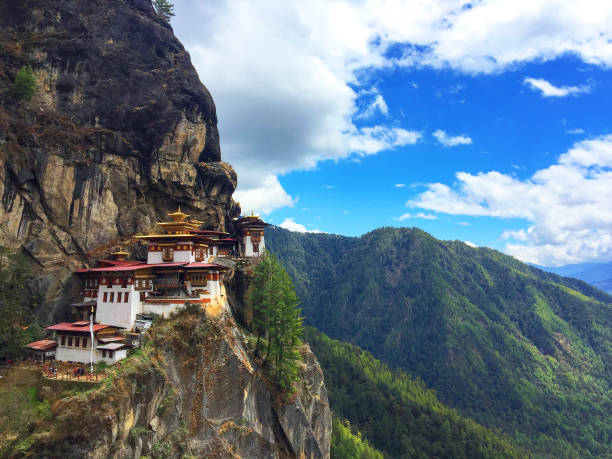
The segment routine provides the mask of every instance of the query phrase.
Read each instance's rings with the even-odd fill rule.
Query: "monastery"
[[[77,321],[72,323],[61,323],[46,328],[55,332],[56,340],[42,340],[27,345],[42,361],[54,355],[55,360],[85,363],[100,362],[111,364],[126,357],[128,346],[125,338],[126,332],[141,332],[150,326],[152,317],[156,315],[165,317],[189,304],[197,304],[204,308],[220,308],[225,301],[224,274],[229,268],[221,264],[221,258],[259,257],[265,251],[264,230],[266,224],[258,216],[252,215],[235,219],[236,234],[201,229],[203,222],[187,219],[188,215],[182,212],[179,207],[177,211],[169,214],[171,221],[158,223],[162,230],[157,234],[135,236],[136,240],[145,241],[147,248],[147,262],[127,260],[128,252],[115,251],[110,259],[99,260],[99,267],[75,271],[83,282],[83,301],[73,305]]]

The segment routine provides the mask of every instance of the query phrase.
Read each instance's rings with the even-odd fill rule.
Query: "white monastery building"
[[[189,304],[197,304],[204,308],[225,303],[224,272],[230,268],[214,262],[215,257],[257,257],[265,251],[264,230],[266,224],[257,216],[253,215],[233,220],[238,234],[233,238],[226,232],[201,229],[202,222],[195,220],[188,221],[187,216],[180,209],[170,214],[171,221],[158,224],[163,230],[156,234],[136,236],[136,240],[145,241],[147,248],[147,262],[127,261],[128,252],[118,251],[111,254],[113,258],[99,261],[99,267],[75,271],[84,283],[83,302],[74,304],[78,321],[73,323],[62,323],[46,328],[55,332],[57,344],[55,351],[56,360],[86,363],[90,361],[92,346],[94,350],[94,364],[101,361],[110,364],[126,357],[126,346],[122,333],[139,331],[139,325],[143,323],[142,316],[155,315],[165,317]],[[93,313],[94,340],[91,344],[90,317]]]

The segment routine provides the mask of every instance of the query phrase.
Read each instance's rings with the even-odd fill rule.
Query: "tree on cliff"
[[[27,282],[32,278],[31,267],[27,260],[24,256],[12,253],[8,248],[0,246],[0,318],[0,360],[25,356],[28,350],[23,347],[29,342],[41,337],[42,332],[33,314],[37,301],[26,287]]]
[[[169,22],[171,18],[175,15],[174,12],[174,5],[168,0],[153,0],[153,4],[156,11],[159,16],[166,21]]]
[[[266,252],[263,256],[261,262],[256,266],[254,279],[250,286],[247,298],[253,309],[254,315],[253,330],[257,337],[256,353],[271,370],[275,379],[283,389],[289,389],[298,376],[298,368],[297,363],[300,356],[298,350],[300,344],[303,329],[301,311],[298,307],[299,302],[294,290],[291,279],[273,254]]]
[[[12,87],[12,91],[19,100],[25,100],[29,102],[35,93],[36,87],[36,80],[32,68],[28,66],[23,66],[17,73]]]

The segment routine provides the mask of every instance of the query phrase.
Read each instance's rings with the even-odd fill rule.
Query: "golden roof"
[[[172,213],[169,213],[168,216],[172,217],[173,221],[176,222],[184,222],[185,220],[189,215],[182,212],[179,204],[178,210]]]

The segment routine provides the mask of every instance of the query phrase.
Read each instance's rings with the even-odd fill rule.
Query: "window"
[[[195,257],[196,261],[202,261],[204,257],[204,249],[201,247],[197,247],[195,250]]]
[[[72,337],[68,337],[68,347],[71,347],[72,345]]]
[[[124,302],[127,303],[129,298],[129,292],[124,292]]]
[[[164,262],[172,262],[174,258],[174,249],[171,247],[163,247],[162,250],[162,258]]]
[[[82,347],[85,348],[87,347],[87,341],[88,341],[86,337],[83,337],[82,340]]]
[[[113,352],[114,351],[110,350],[108,352],[108,357],[111,358],[113,357]]]
[[[64,346],[66,345],[66,338],[65,336],[61,336],[61,345]]]
[[[253,248],[253,252],[257,252],[258,254],[259,250],[259,243],[254,243],[252,244]]]
[[[102,357],[105,358],[106,358],[106,351],[104,350],[102,350]]]
[[[110,292],[110,298],[109,302],[112,302],[110,303],[114,302],[114,292]]]
[[[126,278],[121,278],[121,284],[122,288],[126,288],[127,287],[128,279]]]
[[[194,286],[205,286],[207,282],[205,273],[190,273],[191,283]]]
[[[103,302],[107,302],[107,292],[104,292],[103,297]]]
[[[210,252],[210,255],[214,255],[214,248],[212,245],[210,248],[209,254]]]

